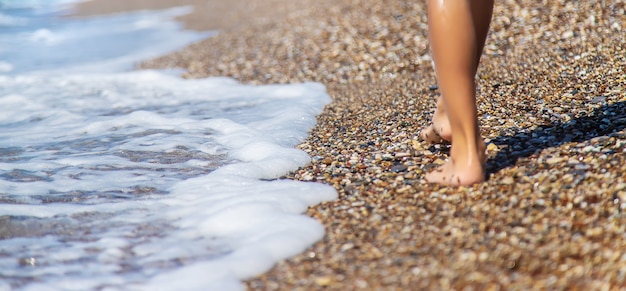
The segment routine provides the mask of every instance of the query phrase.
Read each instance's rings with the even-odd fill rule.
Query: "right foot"
[[[485,181],[486,176],[485,169],[486,156],[484,152],[486,147],[482,139],[478,144],[478,151],[474,153],[464,153],[463,157],[457,161],[452,155],[444,165],[443,165],[431,172],[426,174],[425,178],[427,182],[436,184],[454,186],[468,186]]]
[[[467,165],[458,165],[452,158],[443,165],[431,172],[425,175],[425,180],[430,183],[442,185],[455,186],[468,186],[485,181],[484,165],[479,163],[474,163]]]

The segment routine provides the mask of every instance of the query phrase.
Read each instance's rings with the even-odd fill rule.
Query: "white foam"
[[[55,278],[69,272],[78,272],[84,275],[45,283],[48,287],[65,289],[72,282],[84,282],[76,286],[90,288],[106,283],[102,279],[116,272],[129,255],[110,241],[132,248],[137,257],[130,260],[141,266],[168,264],[181,258],[208,257],[174,269],[146,268],[149,275],[133,274],[116,279],[140,288],[163,287],[162,282],[183,274],[209,280],[202,273],[219,269],[221,273],[210,281],[175,282],[182,289],[195,286],[239,286],[233,282],[264,272],[276,261],[297,254],[323,236],[324,230],[317,222],[301,214],[310,205],[337,198],[334,189],[325,185],[281,180],[267,181],[259,180],[276,178],[309,162],[309,156],[293,147],[314,123],[314,117],[329,100],[322,86],[315,84],[301,84],[274,86],[242,86],[229,79],[185,80],[149,71],[107,75],[88,75],[57,77],[25,76],[0,78],[2,92],[22,92],[0,96],[0,103],[21,105],[14,117],[2,119],[1,147],[26,149],[14,162],[0,164],[5,173],[19,169],[33,181],[0,181],[0,193],[23,198],[22,205],[0,204],[0,213],[7,215],[47,218],[94,213],[113,213],[98,238],[101,244],[74,242],[52,256],[47,254],[53,246],[47,243],[34,254],[63,267],[37,269],[37,276]],[[122,152],[153,152],[165,154],[182,147],[210,154],[222,153],[240,162],[231,163],[204,175],[185,176],[184,171],[207,162],[183,160],[171,164],[129,159]],[[32,197],[48,193],[69,193],[76,191],[95,193],[108,193],[143,185],[155,187],[170,194],[139,196],[135,199],[85,198],[76,193],[78,204],[57,203],[41,205]],[[161,237],[141,242],[123,239],[126,229],[132,229],[147,224],[164,227]],[[99,255],[91,258],[99,266],[85,269],[66,262],[90,256],[83,251],[88,248],[103,248]],[[35,83],[48,85],[34,88],[28,86]],[[300,112],[296,116],[282,112]],[[58,98],[59,94],[72,98]],[[160,133],[141,135],[151,131]],[[103,144],[88,145],[93,141]]]
[[[13,65],[7,62],[4,62],[0,61],[0,73],[9,72],[13,70]]]
[[[0,27],[4,27],[15,26],[25,25],[27,23],[27,19],[21,17],[11,16],[0,12]]]
[[[6,108],[0,118],[0,214],[7,216],[0,227],[9,238],[2,241],[3,252],[12,255],[0,258],[0,275],[8,281],[1,287],[35,290],[131,289],[136,290],[243,290],[241,280],[265,272],[277,261],[299,253],[324,236],[324,229],[318,222],[302,214],[309,206],[336,198],[336,191],[328,185],[275,179],[310,162],[308,154],[294,148],[315,124],[315,117],[330,100],[323,85],[315,83],[257,86],[242,85],[229,78],[184,80],[168,72],[146,71],[125,72],[135,61],[170,50],[207,35],[181,31],[171,18],[189,11],[187,6],[158,12],[141,12],[89,19],[60,21],[56,26],[42,25],[37,12],[12,33],[0,34],[0,57],[10,56],[0,65],[0,108]],[[90,40],[100,48],[85,54],[77,53],[76,49]],[[41,11],[54,11],[57,6],[34,0],[29,4]],[[125,47],[115,54],[109,53],[119,46]],[[142,44],[137,50],[128,51],[135,44]],[[11,5],[27,4],[0,0]]]

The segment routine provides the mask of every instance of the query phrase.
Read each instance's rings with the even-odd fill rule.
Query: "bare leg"
[[[470,5],[473,23],[473,28],[476,39],[477,48],[475,57],[473,60],[473,75],[475,75],[477,70],[482,52],[488,32],[493,8],[494,0],[489,0],[485,1],[473,1]],[[423,129],[420,133],[420,137],[424,140],[430,143],[443,143],[452,141],[452,134],[447,114],[442,98],[440,96],[437,101],[437,105],[430,125]]]
[[[469,185],[484,181],[484,173],[485,145],[480,134],[478,125],[475,89],[475,75],[487,32],[493,8],[493,0],[429,0],[428,6],[429,20],[429,32],[437,76],[442,95],[442,103],[450,125],[452,144],[450,158],[448,162],[433,172],[426,175],[426,180],[432,183],[451,185]]]

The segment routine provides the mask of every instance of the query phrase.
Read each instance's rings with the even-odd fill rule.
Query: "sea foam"
[[[185,7],[153,12],[147,11],[84,19],[59,19],[51,16],[49,6],[41,13],[38,1],[34,1],[32,14],[13,15],[12,5],[3,5],[3,21],[12,28],[0,32],[0,238],[1,289],[45,290],[131,289],[136,290],[242,290],[241,280],[266,272],[277,261],[300,253],[325,235],[320,223],[303,214],[309,206],[336,198],[336,191],[328,185],[280,179],[283,175],[307,164],[311,157],[294,147],[304,140],[316,121],[315,117],[330,100],[323,85],[316,83],[255,86],[241,84],[232,79],[222,77],[185,81],[168,71],[129,71],[135,61],[176,48],[210,34],[184,32],[170,19],[190,9]],[[78,53],[78,44],[91,41],[101,48]],[[122,27],[131,27],[133,32],[119,39]]]

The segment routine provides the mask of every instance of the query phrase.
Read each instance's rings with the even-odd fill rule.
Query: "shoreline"
[[[140,68],[180,67],[186,70],[185,77],[229,76],[245,83],[323,82],[334,101],[318,117],[318,122],[307,140],[298,147],[313,156],[313,163],[287,176],[291,179],[322,182],[336,187],[340,199],[311,207],[306,213],[324,224],[327,236],[304,253],[279,263],[269,272],[245,282],[253,290],[452,289],[501,289],[584,288],[617,290],[626,284],[626,261],[622,257],[626,244],[626,135],[626,93],[623,69],[626,65],[624,2],[603,7],[599,2],[571,3],[498,2],[477,80],[481,89],[478,99],[483,135],[489,143],[488,181],[472,187],[439,187],[425,184],[420,178],[432,163],[439,163],[447,157],[445,148],[432,147],[416,139],[419,128],[427,125],[438,94],[428,54],[425,3],[407,3],[403,1],[339,0],[312,8],[290,11],[281,18],[265,18],[260,22],[239,22],[218,35],[168,55],[141,63]]]
[[[203,31],[216,30],[226,30],[241,26],[259,23],[264,23],[284,17],[288,14],[311,7],[310,1],[302,0],[285,1],[281,0],[233,0],[229,1],[221,0],[135,0],[131,1],[121,0],[91,0],[86,2],[80,2],[75,5],[75,13],[69,17],[84,17],[117,13],[122,12],[144,10],[158,10],[180,6],[191,6],[195,9],[189,14],[181,16],[176,19],[182,23],[186,29]]]

